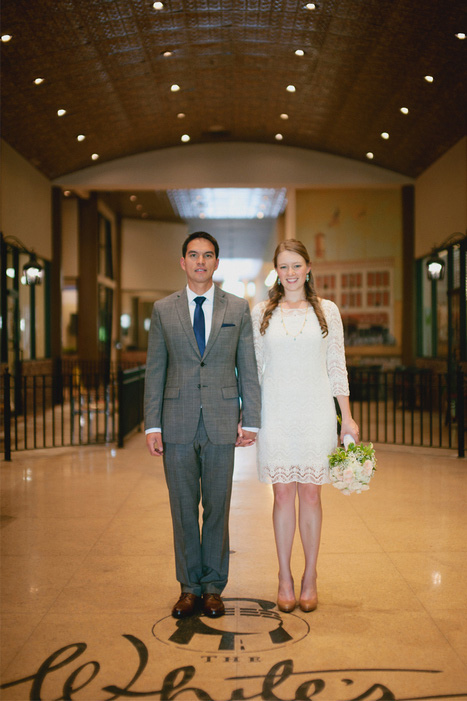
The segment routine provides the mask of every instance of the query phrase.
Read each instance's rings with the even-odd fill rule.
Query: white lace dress
[[[307,309],[281,310],[279,306],[274,311],[265,335],[261,336],[259,331],[266,302],[262,302],[254,307],[252,314],[255,347],[262,398],[262,427],[259,432],[257,442],[258,475],[261,482],[272,483],[286,483],[293,482],[323,484],[329,482],[329,455],[337,446],[337,423],[333,396],[349,395],[342,322],[337,306],[329,300],[321,301],[328,327],[329,334],[323,338],[318,320],[312,306]]]

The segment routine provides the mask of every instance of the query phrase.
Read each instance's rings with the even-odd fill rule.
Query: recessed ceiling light
[[[281,133],[277,133],[275,136],[275,139],[279,141],[283,140],[283,135]]]
[[[187,134],[185,134],[181,136],[181,141],[184,142],[189,142],[190,140],[190,136]]]
[[[305,51],[301,49],[296,49],[294,53],[298,56],[302,56],[301,57],[305,55]]]
[[[162,2],[158,1],[157,1],[153,3],[153,8],[157,10],[162,10],[164,6]]]
[[[77,136],[77,140],[80,142],[84,141],[86,137],[84,136],[86,135],[81,134]]]
[[[137,210],[139,211],[143,209],[143,206],[140,204],[139,203],[136,207]]]
[[[7,43],[8,42],[12,39],[12,35],[6,34],[1,36],[1,40],[3,43]]]
[[[291,92],[295,92],[296,90],[295,86],[293,85],[288,85],[286,89],[287,91]]]
[[[178,113],[177,116],[177,118],[181,119],[185,118],[186,114],[185,116],[185,113]]]
[[[180,86],[176,84],[172,84],[170,89],[171,89],[172,92],[175,92],[180,90]]]
[[[57,111],[57,115],[60,116],[60,117],[65,115],[66,114],[66,110],[64,109],[58,109]]]
[[[36,85],[39,85],[43,83],[45,78],[39,77],[33,80]]]
[[[260,211],[256,215],[258,219],[260,219],[264,218],[264,212]]]
[[[389,139],[389,133],[385,132],[382,132],[381,135],[382,138],[386,140]]]
[[[94,161],[99,159],[99,154],[95,153],[93,153],[91,157]]]
[[[409,109],[406,107],[401,107],[399,111],[405,115],[407,115],[409,113]]]
[[[131,195],[130,197],[130,201],[134,202],[135,201],[137,200],[137,196],[135,195]]]
[[[455,35],[458,39],[463,40],[466,38],[466,34],[462,32],[460,33],[458,33]],[[3,41],[3,38],[2,39]]]
[[[427,76],[424,76],[424,78],[427,82],[432,83],[434,80],[433,76],[429,75],[425,75]]]
[[[374,158],[374,154],[371,152],[367,152],[366,155],[367,158],[371,160]]]
[[[304,9],[311,11],[317,9],[317,7],[315,3],[307,3],[304,7]]]
[[[65,190],[63,194],[64,194],[65,197],[69,197],[71,195],[71,191],[69,190]]]
[[[161,54],[165,57],[171,57],[173,54],[173,52],[168,50],[166,51],[165,51]]]
[[[285,120],[289,119],[289,115],[285,113],[282,113],[280,116],[281,119]]]

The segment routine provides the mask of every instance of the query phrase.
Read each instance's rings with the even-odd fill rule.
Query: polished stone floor
[[[2,609],[1,664],[2,700],[106,700],[124,698],[230,701],[236,699],[345,701],[391,699],[467,699],[467,461],[458,459],[454,451],[377,446],[378,470],[367,493],[345,497],[329,485],[323,489],[324,523],[319,568],[319,608],[312,613],[279,614],[275,605],[277,568],[271,522],[272,489],[256,481],[254,448],[238,449],[231,517],[231,576],[225,593],[227,616],[214,621],[203,616],[177,623],[169,614],[179,590],[175,581],[170,516],[161,460],[147,455],[142,435],[135,435],[121,451],[105,447],[49,450],[13,454],[13,462],[1,464],[1,601]],[[298,589],[303,563],[298,537],[292,560]]]

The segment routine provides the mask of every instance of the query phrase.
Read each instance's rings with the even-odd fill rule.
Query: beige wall
[[[0,226],[4,236],[15,236],[28,248],[32,248],[39,256],[50,260],[52,255],[51,230],[51,183],[5,142],[1,141],[1,193]]]
[[[415,257],[419,258],[430,253],[432,248],[441,244],[450,236],[456,232],[466,233],[467,227],[467,138],[466,136],[432,165],[415,182],[415,224],[416,236]]]
[[[185,275],[179,264],[182,244],[188,233],[187,225],[183,224],[158,222],[146,222],[128,219],[124,219],[122,223],[122,291],[143,292],[151,294],[161,291],[167,294],[176,291],[186,284]]]

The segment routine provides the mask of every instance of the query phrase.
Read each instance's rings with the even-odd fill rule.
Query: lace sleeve
[[[263,350],[263,341],[264,337],[260,335],[260,330],[264,309],[264,303],[259,303],[253,308],[252,313],[253,337],[258,373],[258,378],[261,385],[264,361]]]
[[[327,300],[322,303],[329,331],[327,353],[327,370],[330,381],[332,392],[335,397],[342,395],[349,396],[349,389],[345,353],[343,327],[341,317],[338,308],[333,302]]]

